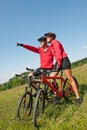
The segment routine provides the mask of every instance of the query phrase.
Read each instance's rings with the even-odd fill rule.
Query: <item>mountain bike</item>
[[[71,96],[74,92],[74,91],[68,79],[63,77],[63,74],[61,70],[61,75],[59,76],[54,77],[50,76],[47,76],[43,73],[42,72],[41,79],[41,83],[47,86],[46,88],[48,89],[39,89],[37,93],[37,95],[35,101],[34,107],[33,118],[33,124],[34,126],[38,126],[38,124],[41,118],[43,113],[44,113],[45,104],[46,98],[49,102],[50,97],[49,99],[48,88],[52,88],[50,89],[52,90],[54,94],[56,94],[59,100],[61,100],[63,98],[68,101],[68,95]],[[73,77],[76,83],[78,88],[79,88],[77,79],[74,77]],[[51,81],[55,81],[56,83],[56,87],[54,84],[53,85]]]
[[[24,92],[19,101],[18,107],[17,110],[17,119],[22,120],[29,118],[30,115],[32,110],[33,102],[33,98],[35,98],[38,90],[39,90],[39,88],[40,84],[39,86],[40,82],[38,76],[39,75],[33,76],[28,77],[24,75],[20,75],[16,74],[17,77],[23,78],[27,79],[28,85],[26,85]],[[30,72],[35,71],[32,69],[30,69],[26,67],[26,69]]]

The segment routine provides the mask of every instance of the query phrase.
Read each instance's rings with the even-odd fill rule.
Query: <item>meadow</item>
[[[21,121],[17,120],[16,116],[17,108],[20,97],[23,93],[26,85],[21,86],[17,87],[4,91],[0,92],[0,130],[87,130],[87,64],[84,64],[84,65],[77,67],[73,69],[73,74],[77,79],[79,83],[79,90],[82,100],[83,98],[83,103],[80,105],[76,105],[76,103],[75,102],[71,103],[66,102],[63,98],[60,105],[55,105],[48,103],[48,105],[46,107],[45,112],[39,123],[38,129],[33,126],[32,119],[32,113],[31,116],[28,120],[24,121]],[[33,111],[32,112],[33,114]]]

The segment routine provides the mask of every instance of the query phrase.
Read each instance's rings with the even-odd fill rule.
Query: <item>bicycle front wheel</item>
[[[45,101],[45,97],[44,90],[41,89],[39,90],[38,91],[35,102],[34,109],[33,118],[33,122],[34,126],[37,126],[40,121],[40,119],[43,113],[44,113]]]
[[[32,107],[32,102],[33,102],[31,93],[29,92],[25,92],[22,96],[19,102],[18,108],[17,111],[17,119],[22,120],[24,120],[28,118],[31,113]]]

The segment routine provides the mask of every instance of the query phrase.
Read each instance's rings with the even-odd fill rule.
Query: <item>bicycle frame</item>
[[[67,82],[67,78],[65,79],[61,76],[55,76],[57,77],[50,76],[46,76],[42,75],[41,78],[41,82],[46,84],[47,86],[48,84],[48,88],[49,87],[56,93],[59,98],[61,98],[73,92],[74,92],[74,91],[71,85]],[[54,79],[58,79],[60,82],[60,87],[59,85],[60,91],[56,88],[54,87],[50,81],[48,81],[50,78],[51,80]],[[63,89],[63,83],[66,83],[69,87],[70,85],[71,91],[64,92]]]
[[[53,77],[55,76],[44,75],[44,73],[41,74],[40,79],[38,82],[39,83],[44,83],[45,84],[53,90],[53,93],[54,91],[59,98],[60,98],[64,97],[69,94],[73,93],[74,91],[70,83],[68,81],[67,83],[67,78],[64,78],[62,74],[63,73],[61,69],[61,76],[57,76]],[[57,80],[61,83],[57,86],[61,89],[59,90],[56,88],[54,86],[50,81],[51,80]],[[67,87],[71,89],[68,91],[64,90],[64,83],[66,87],[67,86],[69,86]],[[48,74],[52,71],[48,70],[47,70]],[[27,68],[27,70],[30,70],[31,72],[32,69]],[[34,70],[33,69],[33,71],[34,71]],[[44,72],[44,71],[43,70],[43,72]],[[35,81],[34,80],[34,82],[35,82]],[[59,85],[60,85],[60,86],[59,87]]]

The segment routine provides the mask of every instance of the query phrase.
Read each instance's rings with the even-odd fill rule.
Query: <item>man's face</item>
[[[47,45],[47,42],[45,41],[40,41],[40,47],[45,47],[43,46]]]

